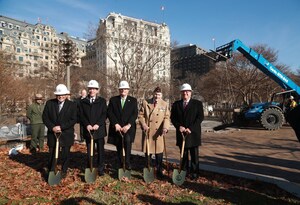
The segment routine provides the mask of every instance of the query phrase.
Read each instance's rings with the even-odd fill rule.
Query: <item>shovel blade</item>
[[[98,171],[97,168],[91,168],[93,169],[87,168],[85,170],[85,180],[87,183],[91,183],[95,182],[95,179],[96,181]]]
[[[143,177],[145,182],[148,183],[152,183],[150,182],[154,181],[154,170],[151,166],[148,170],[148,168],[144,168],[143,171]]]
[[[181,185],[184,183],[186,175],[186,171],[181,170],[180,173],[178,169],[174,169],[173,173],[172,178],[173,183],[180,186]]]
[[[118,179],[120,180],[124,177],[130,179],[131,177],[131,171],[127,170],[125,170],[122,168],[121,167],[118,171]]]
[[[55,173],[56,172],[52,171],[49,173],[48,179],[48,183],[50,186],[59,184],[61,180],[61,173],[59,171]]]

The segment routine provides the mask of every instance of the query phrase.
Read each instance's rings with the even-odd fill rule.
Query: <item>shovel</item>
[[[57,170],[58,153],[59,151],[59,137],[60,137],[62,133],[60,132],[57,133],[54,133],[54,134],[56,138],[55,156],[54,163],[55,170],[54,171],[50,171],[48,178],[48,183],[50,186],[59,184],[61,180],[61,175],[60,171]]]
[[[90,146],[90,150],[89,163],[90,167],[85,169],[85,181],[88,183],[93,183],[96,179],[98,171],[97,168],[93,168],[93,162],[94,146],[94,138],[91,132],[89,130],[89,132],[91,139]]]
[[[147,167],[143,169],[143,176],[146,183],[150,183],[150,182],[154,181],[154,171],[153,167],[150,167],[150,162],[149,145],[149,137],[145,131],[146,139],[146,149],[147,159],[148,157],[147,162],[148,166]]]
[[[185,144],[185,137],[182,132],[181,135],[182,133],[182,138],[183,138],[181,151],[180,162],[179,171],[178,169],[174,169],[172,179],[174,184],[179,185],[179,186],[183,184],[185,180],[186,175],[186,171],[182,170],[181,171],[182,163],[183,156]]]
[[[163,135],[164,150],[165,151],[166,165],[168,177],[169,177],[169,167],[167,155],[166,144],[165,135]]]
[[[130,170],[126,170],[125,163],[125,157],[124,142],[124,137],[122,133],[120,132],[119,132],[122,138],[122,158],[123,168],[119,168],[118,171],[118,178],[120,181],[123,177],[126,178],[130,179],[131,177],[131,172]]]

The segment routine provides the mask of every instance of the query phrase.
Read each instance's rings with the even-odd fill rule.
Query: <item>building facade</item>
[[[160,24],[142,20],[114,13],[110,13],[105,19],[100,20],[99,28],[98,28],[95,46],[96,46],[96,64],[97,69],[105,78],[105,82],[107,89],[107,96],[109,97],[116,88],[117,83],[121,80],[128,80],[132,88],[134,95],[143,97],[150,89],[153,89],[154,84],[169,84],[170,78],[170,34],[168,26],[164,23]]]
[[[0,15],[0,50],[11,53],[15,56],[15,60],[18,62],[18,66],[15,70],[14,74],[19,77],[24,77],[28,76],[33,77],[40,77],[42,78],[47,76],[49,72],[56,69],[59,65],[60,43],[61,40],[65,41],[68,39],[72,40],[76,45],[76,66],[81,66],[81,57],[85,55],[86,49],[86,40],[70,36],[66,33],[57,33],[54,27],[41,23],[33,24]]]

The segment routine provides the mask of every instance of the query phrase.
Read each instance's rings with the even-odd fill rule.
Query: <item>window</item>
[[[17,53],[20,53],[21,51],[20,47],[19,49],[18,47],[16,50]]]
[[[3,33],[3,30],[0,30],[0,35],[4,34]]]
[[[27,44],[27,40],[23,40],[23,44]]]
[[[21,56],[19,56],[19,61],[22,62],[23,62],[23,57]]]
[[[50,58],[47,56],[45,56],[45,59],[48,60]]]
[[[39,39],[40,39],[40,36],[37,35],[36,38]]]
[[[13,28],[13,25],[12,24],[8,24],[8,28],[11,29]]]

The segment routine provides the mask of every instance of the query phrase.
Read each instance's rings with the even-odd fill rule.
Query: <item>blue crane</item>
[[[274,97],[277,95],[289,93],[296,93],[292,95],[300,96],[300,87],[288,77],[277,68],[264,58],[262,54],[258,54],[258,53],[241,42],[240,40],[236,39],[224,45],[217,47],[215,51],[217,55],[217,61],[225,61],[233,56],[233,52],[238,51],[242,53],[249,61],[283,88],[286,91],[282,92],[273,94],[271,101],[272,102],[253,103],[251,107],[243,111],[242,116],[245,120],[258,120],[266,129],[273,130],[278,129],[282,126],[284,119],[286,115],[283,103],[278,103],[273,101]]]

